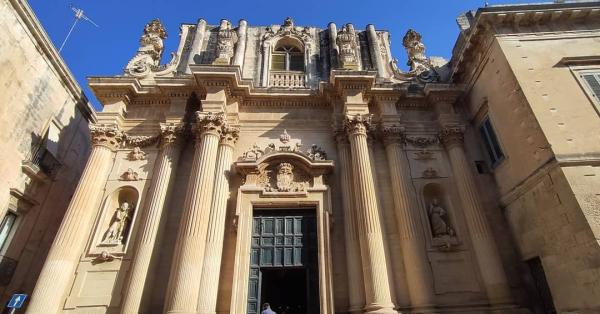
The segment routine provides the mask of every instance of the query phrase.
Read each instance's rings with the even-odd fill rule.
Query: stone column
[[[160,151],[156,161],[155,169],[151,186],[147,194],[149,198],[147,202],[146,208],[143,213],[140,229],[141,235],[135,249],[134,257],[129,271],[130,275],[128,280],[128,284],[124,290],[123,303],[121,309],[121,313],[125,313],[132,314],[146,311],[141,304],[144,288],[148,282],[152,282],[153,272],[150,266],[155,247],[157,247],[157,236],[161,228],[161,218],[165,210],[165,203],[171,189],[171,181],[177,167],[177,163],[180,153],[180,148],[177,143],[181,130],[181,125],[170,123],[171,124],[161,123],[161,134]]]
[[[378,73],[378,77],[385,77],[386,74],[385,67],[381,54],[379,46],[379,41],[374,25],[370,24],[367,27],[367,34],[370,47],[370,51],[372,56],[372,60],[375,67]]]
[[[338,60],[339,49],[336,42],[337,38],[337,28],[335,23],[332,22],[328,24],[329,44],[330,65],[330,69],[327,71],[338,68],[339,65]]]
[[[216,314],[217,299],[224,240],[227,201],[229,194],[228,174],[231,168],[233,155],[234,146],[239,136],[239,129],[235,127],[224,127],[220,143],[218,149],[217,166],[214,180],[215,185],[210,215],[209,219],[201,281],[200,284],[200,297],[198,301],[198,313],[203,314]]]
[[[212,197],[218,145],[224,121],[224,113],[215,113],[197,112],[198,135],[195,147],[194,158],[189,181],[173,259],[170,277],[166,309],[166,313],[195,313],[198,300],[205,243]]]
[[[345,127],[349,137],[352,156],[354,192],[356,197],[357,223],[363,267],[363,273],[365,284],[366,305],[364,309],[365,313],[396,313],[391,296],[382,229],[376,197],[375,185],[371,168],[371,164],[367,142],[367,128],[370,123],[370,114],[358,115],[348,116],[345,122]]]
[[[340,186],[342,194],[344,222],[344,233],[346,252],[347,275],[349,299],[349,313],[362,313],[362,310],[365,305],[365,299],[362,272],[362,267],[356,215],[356,208],[353,201],[354,197],[352,186],[352,163],[347,135],[339,131],[336,135],[338,158],[340,166]]]
[[[100,200],[113,160],[114,152],[123,140],[123,135],[116,125],[90,125],[93,147],[85,168],[47,257],[28,306],[27,313],[58,313],[62,311],[65,295],[70,287],[75,270],[92,228],[93,221],[97,214]]]
[[[196,28],[193,40],[189,52],[188,60],[187,64],[195,64],[194,57],[200,52],[204,38],[205,30],[206,30],[207,22],[203,19],[199,19]],[[191,73],[188,65],[186,72]]]
[[[381,128],[388,161],[398,230],[410,299],[413,309],[433,308],[435,300],[433,282],[429,260],[426,251],[426,246],[422,227],[417,210],[419,206],[416,201],[414,189],[412,185],[411,176],[408,161],[403,149],[404,139],[403,128],[395,126]]]
[[[238,34],[238,39],[236,49],[234,56],[233,64],[238,65],[242,68],[244,60],[244,54],[246,49],[247,31],[247,22],[242,19],[239,23],[237,34]]]
[[[439,134],[440,141],[444,144],[448,153],[456,184],[461,200],[475,255],[490,304],[511,303],[511,295],[499,253],[484,212],[481,200],[478,195],[477,187],[463,148],[463,127],[451,126],[442,128]]]

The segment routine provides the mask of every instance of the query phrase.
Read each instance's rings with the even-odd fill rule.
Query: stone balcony
[[[269,79],[269,86],[272,87],[300,88],[304,88],[306,87],[305,83],[306,79],[305,78],[305,73],[301,71],[271,71]]]

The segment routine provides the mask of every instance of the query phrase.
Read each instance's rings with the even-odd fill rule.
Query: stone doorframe
[[[236,171],[244,177],[242,186],[238,190],[236,209],[237,237],[230,314],[246,314],[248,293],[253,214],[255,208],[291,209],[298,208],[316,208],[319,290],[319,301],[321,314],[334,314],[333,293],[333,278],[331,257],[330,226],[330,219],[332,212],[330,192],[329,186],[325,185],[324,176],[334,168],[333,161],[327,160],[317,160],[297,151],[278,151],[259,156],[254,160],[250,161],[246,159],[235,163]]]

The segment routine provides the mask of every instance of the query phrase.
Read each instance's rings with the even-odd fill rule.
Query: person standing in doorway
[[[261,314],[278,314],[272,310],[269,303],[264,303],[262,307],[263,311],[262,310]]]

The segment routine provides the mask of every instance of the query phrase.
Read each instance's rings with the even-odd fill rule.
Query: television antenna
[[[99,26],[95,22],[85,15],[83,10],[75,7],[72,5],[70,5],[71,10],[75,13],[75,20],[72,25],[67,35],[61,45],[59,49],[59,53],[61,52],[77,24],[82,19],[89,22],[93,25],[99,28]]]

